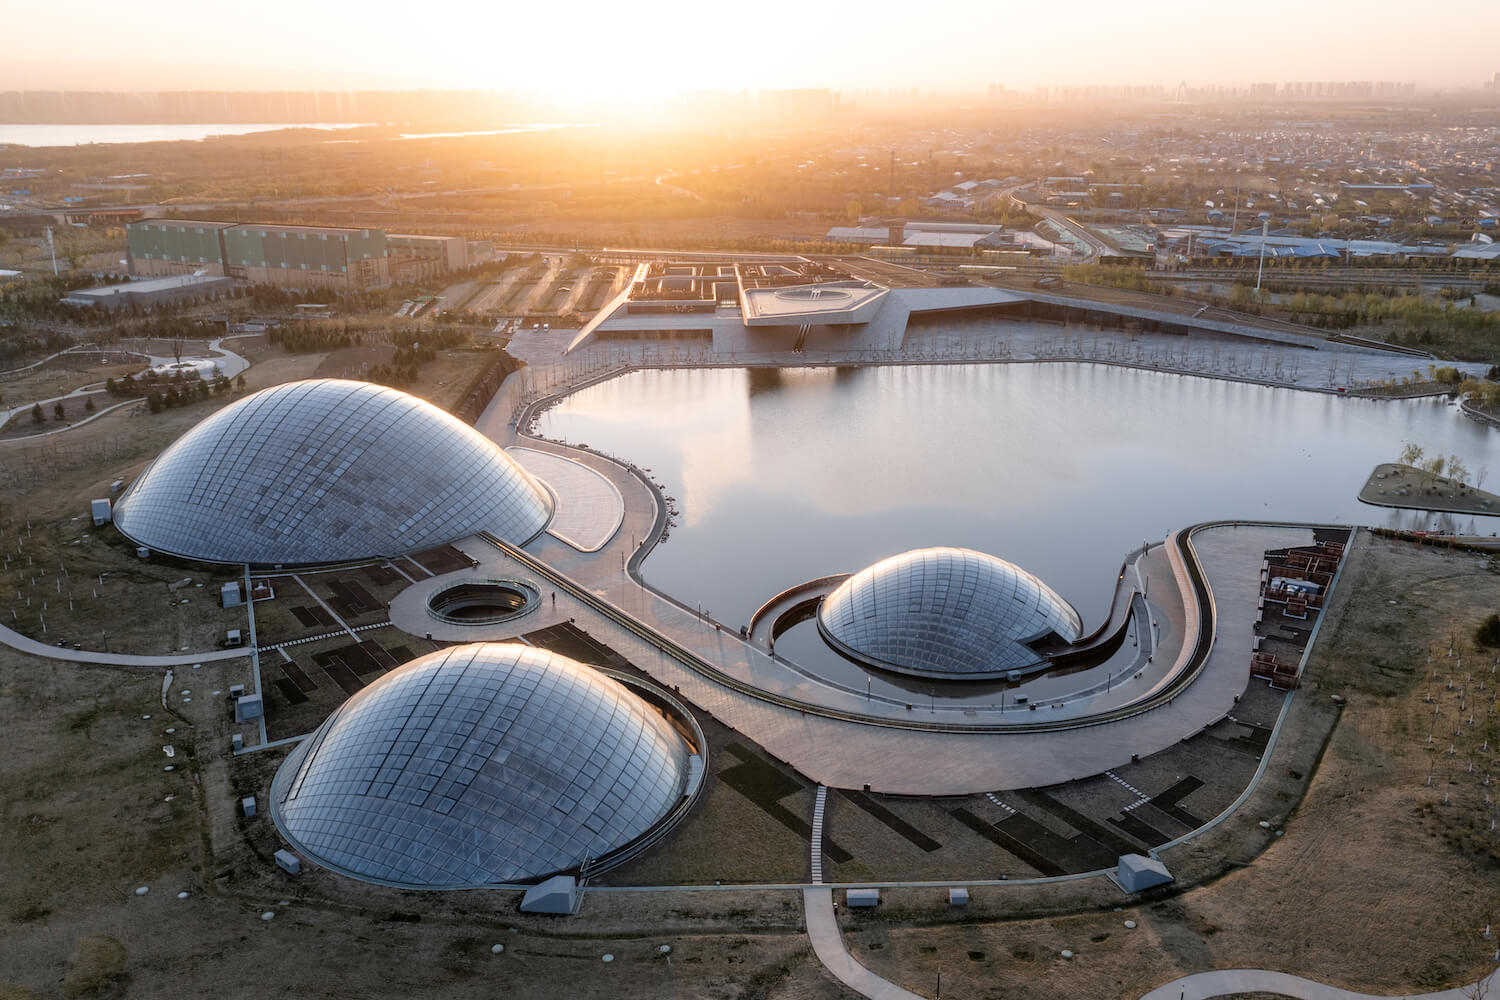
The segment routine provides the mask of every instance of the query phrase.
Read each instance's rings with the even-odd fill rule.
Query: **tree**
[[[1449,455],[1447,462],[1447,475],[1450,481],[1460,486],[1466,485],[1468,470],[1466,464],[1456,455]]]
[[[59,242],[58,249],[61,255],[67,262],[70,270],[75,271],[81,270],[87,261],[87,255],[79,241],[70,239]]]
[[[1444,456],[1437,456],[1427,460],[1422,466],[1422,471],[1425,473],[1428,484],[1434,479],[1442,476],[1446,464],[1446,460]]]
[[[53,410],[54,420],[59,421],[64,420],[66,416],[64,403],[60,400],[54,404]]]
[[[1400,464],[1416,467],[1420,467],[1424,456],[1424,449],[1421,445],[1411,442],[1406,442],[1399,458]]]
[[[94,412],[96,408],[91,395],[85,397],[85,410],[88,412]]]
[[[155,414],[161,412],[165,406],[165,402],[161,394],[157,391],[153,390],[147,397],[148,407],[151,413]]]
[[[247,386],[242,372],[235,378],[235,387],[241,391]]]
[[[31,417],[33,424],[42,424],[46,420],[40,403],[35,403],[31,412]]]

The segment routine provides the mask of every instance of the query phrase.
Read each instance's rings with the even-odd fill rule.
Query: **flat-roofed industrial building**
[[[146,219],[126,227],[130,275],[137,277],[164,277],[180,275],[221,276],[289,288],[325,288],[342,291],[384,286],[393,282],[419,282],[468,269],[472,264],[493,258],[493,245],[456,236],[416,234],[387,234],[384,230],[172,219]]]
[[[223,234],[234,223],[209,221],[149,219],[127,225],[127,245],[130,275],[140,277],[160,277],[198,274],[225,277],[225,254]]]
[[[204,300],[227,292],[235,283],[230,279],[215,275],[178,275],[145,278],[122,284],[74,290],[61,300],[66,304],[99,307],[110,309],[134,305],[149,306],[163,303],[196,299]]]
[[[184,220],[151,219],[126,227],[130,274],[145,277],[197,274],[238,278],[254,283],[293,288],[323,288],[349,290],[383,286],[391,281],[384,230]]]
[[[226,274],[254,283],[293,288],[331,288],[350,291],[390,284],[385,232],[379,229],[354,229],[246,223],[230,227],[223,232]]]
[[[390,233],[385,236],[392,280],[401,282],[418,281],[451,272],[466,270],[470,265],[467,242],[462,236],[448,236]]]

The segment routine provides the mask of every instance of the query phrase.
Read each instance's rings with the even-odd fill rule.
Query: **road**
[[[1049,220],[1055,225],[1071,234],[1083,244],[1087,252],[1086,260],[1119,255],[1113,248],[1080,224],[1070,219],[1063,213],[1049,207],[1025,199],[1018,192],[1024,189],[1024,184],[1003,190],[1002,194],[1031,214]]]

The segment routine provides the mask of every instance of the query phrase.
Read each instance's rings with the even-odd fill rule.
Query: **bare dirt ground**
[[[264,787],[281,757],[276,750],[228,762],[228,706],[209,692],[244,679],[244,665],[212,664],[175,676],[166,711],[160,703],[161,670],[125,671],[36,660],[0,650],[0,717],[6,725],[10,751],[0,759],[0,799],[7,835],[0,839],[0,954],[0,996],[102,995],[111,996],[361,997],[391,995],[612,997],[626,996],[811,998],[840,995],[812,957],[803,934],[799,895],[722,892],[590,895],[579,918],[521,916],[515,893],[422,894],[362,885],[311,869],[295,880],[269,864],[269,852],[281,845],[265,813]],[[260,794],[261,815],[245,820],[237,809],[239,794]],[[186,686],[196,695],[188,704],[179,695]]]

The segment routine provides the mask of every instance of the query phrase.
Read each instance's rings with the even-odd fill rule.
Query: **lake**
[[[110,144],[173,141],[197,141],[213,136],[233,136],[288,129],[340,130],[367,127],[369,123],[212,123],[208,124],[0,124],[0,144],[17,144],[34,147],[71,146],[95,143]]]
[[[579,391],[542,415],[537,430],[546,437],[589,445],[651,469],[681,510],[681,522],[643,564],[647,582],[737,628],[765,600],[786,587],[826,574],[856,571],[887,555],[921,546],[957,545],[990,553],[1032,571],[1075,605],[1089,630],[1106,615],[1120,564],[1127,552],[1176,528],[1211,519],[1260,519],[1498,531],[1500,521],[1371,508],[1355,498],[1375,463],[1395,460],[1406,440],[1500,474],[1500,434],[1463,417],[1443,400],[1379,401],[1094,364],[1030,363],[847,368],[646,370],[634,372]]]

